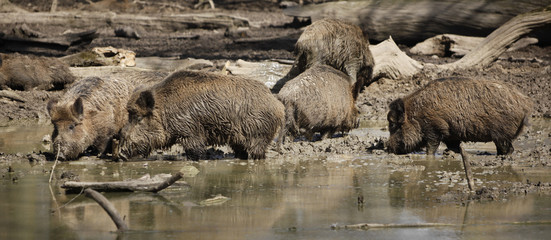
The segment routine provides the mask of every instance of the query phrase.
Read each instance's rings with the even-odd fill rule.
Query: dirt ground
[[[191,10],[191,4],[183,5],[187,10],[164,7],[138,6],[130,1],[92,1],[96,4],[89,4],[90,1],[78,1],[74,5],[61,0],[57,10],[64,11],[77,11],[100,10],[123,11],[135,13],[171,13],[180,11],[203,12],[221,12],[247,18],[251,26],[247,32],[246,41],[239,41],[244,38],[225,34],[225,30],[188,29],[183,33],[200,36],[195,39],[184,39],[166,38],[176,33],[162,32],[142,32],[142,39],[132,39],[116,37],[111,29],[98,29],[99,35],[90,45],[76,47],[65,53],[55,52],[41,52],[41,55],[60,56],[96,46],[112,46],[136,51],[138,57],[152,56],[209,59],[215,63],[216,68],[220,69],[227,60],[242,59],[252,61],[275,59],[293,60],[292,48],[307,21],[298,21],[283,14],[276,1],[228,1],[217,5],[217,10]],[[533,99],[535,106],[533,117],[536,121],[540,119],[551,118],[551,46],[533,45],[516,51],[504,53],[495,63],[483,68],[452,72],[424,72],[409,78],[396,80],[380,79],[364,89],[357,102],[363,120],[386,120],[387,106],[393,99],[408,94],[436,78],[447,76],[462,76],[499,79],[511,83]],[[533,144],[533,147],[515,151],[513,157],[500,157],[493,155],[482,154],[474,156],[471,161],[473,166],[480,168],[495,166],[548,167],[551,163],[551,147],[546,142],[551,136],[549,129],[535,130],[530,128],[517,139],[516,144]],[[353,135],[313,142],[286,142],[283,147],[283,154],[323,155],[332,154],[365,154],[388,155],[384,151],[384,137],[368,135],[364,137]],[[0,103],[3,109],[0,113],[0,123],[7,125],[11,120],[36,119],[45,122],[50,121],[45,107],[50,98],[61,95],[62,91],[31,91],[17,93],[26,101],[20,102],[0,97]],[[517,183],[505,189],[480,189],[478,197],[492,199],[506,191],[521,194],[532,192],[551,194],[551,183]],[[50,1],[11,0],[19,7],[28,11],[48,11]],[[0,161],[27,161],[31,159],[45,159],[44,154],[1,154]],[[443,63],[458,60],[450,57],[439,57],[409,55],[422,62]],[[395,162],[389,163],[389,167],[404,168],[411,160],[409,155],[393,157]],[[34,30],[45,32],[61,31],[61,29],[50,29],[46,26],[32,26]],[[162,3],[180,3],[180,1],[162,1]],[[407,54],[410,46],[401,46]],[[461,198],[462,194],[451,198]],[[1,52],[10,52],[6,48]],[[0,169],[2,173],[8,169]]]

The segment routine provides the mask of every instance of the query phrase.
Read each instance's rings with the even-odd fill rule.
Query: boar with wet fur
[[[110,151],[112,138],[117,134],[127,121],[128,116],[126,106],[130,96],[137,85],[150,85],[163,79],[167,74],[155,72],[144,72],[142,73],[130,73],[114,74],[110,77],[89,77],[76,82],[62,97],[50,100],[47,107],[54,129],[52,136],[54,154],[58,153],[61,158],[67,160],[75,160],[83,153],[90,149],[93,153],[104,155]]]
[[[291,69],[288,74],[276,83],[272,90],[274,93],[278,93],[285,83],[311,67],[318,64],[323,64],[328,65],[349,75],[349,82],[353,89],[354,100],[365,85],[369,84],[372,78],[374,62],[369,46],[368,36],[357,26],[340,20],[332,19],[323,19],[315,22],[306,28],[297,41],[294,49],[295,61]]]
[[[434,155],[440,143],[444,142],[449,149],[459,153],[461,148],[460,143],[465,141],[480,142],[487,142],[491,141],[495,143],[498,155],[509,154],[513,152],[512,141],[519,135],[529,119],[533,104],[531,100],[513,87],[501,81],[463,78],[445,78],[432,81],[424,87],[409,95],[391,102],[388,117],[390,136],[387,144],[388,150],[393,153],[403,154],[419,150],[425,146],[427,154]]]
[[[178,143],[182,145],[189,159],[198,160],[204,153],[207,146],[229,145],[233,150],[237,158],[245,159],[249,158],[256,159],[265,158],[265,152],[283,122],[284,114],[284,107],[270,92],[268,88],[258,81],[235,76],[228,76],[219,74],[184,71],[179,71],[172,74],[160,83],[142,91],[134,93],[128,103],[129,123],[122,129],[118,157],[124,160],[138,155],[147,156],[154,149],[166,148]]]
[[[4,89],[25,90],[27,91],[32,89],[43,90],[57,90],[64,89],[66,85],[74,82],[76,78],[69,70],[69,66],[57,58],[53,58],[19,54],[0,54],[0,88]]]
[[[279,92],[278,97],[285,107],[285,126],[279,136],[279,143],[282,143],[286,134],[290,133],[293,137],[297,137],[302,132],[311,141],[313,136],[318,131],[321,135],[322,139],[327,136],[331,136],[338,131],[347,131],[358,126],[358,110],[354,103],[351,86],[348,83],[349,76],[327,65],[317,65],[308,69],[287,83]]]

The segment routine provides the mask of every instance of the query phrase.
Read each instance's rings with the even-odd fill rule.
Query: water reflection
[[[42,151],[50,151],[49,144],[43,144],[42,140],[44,136],[52,133],[53,129],[52,125],[43,123],[38,123],[34,121],[21,121],[19,122],[9,122],[9,125],[0,125],[0,152],[8,153],[30,153],[33,151],[37,152]]]
[[[58,165],[58,171],[73,171],[84,181],[120,180],[138,177],[146,173],[153,174],[173,172],[187,164],[192,164],[201,171],[196,177],[183,179],[189,184],[179,183],[157,194],[145,193],[105,193],[133,231],[119,236],[111,232],[117,230],[104,211],[93,201],[82,196],[54,213],[50,211],[69,202],[76,194],[64,194],[61,189],[54,187],[54,201],[47,185],[49,164],[32,166],[28,164],[12,165],[16,172],[4,174],[0,187],[3,196],[0,200],[0,239],[35,239],[44,237],[68,239],[112,239],[193,238],[216,239],[286,239],[290,238],[323,239],[405,238],[414,239],[439,238],[479,238],[491,233],[494,238],[513,238],[517,237],[540,238],[551,231],[541,225],[513,225],[514,222],[550,220],[551,199],[547,196],[528,196],[509,199],[505,201],[471,202],[465,205],[454,202],[439,203],[438,199],[454,189],[446,185],[436,185],[430,182],[438,180],[435,171],[460,171],[460,162],[456,160],[437,160],[433,167],[430,161],[415,160],[406,165],[422,166],[398,171],[389,165],[386,157],[336,155],[331,157],[315,159],[279,158],[266,161],[241,161],[235,160],[188,162],[172,162],[160,161],[145,163],[114,163],[99,161],[64,163]],[[365,231],[340,230],[336,231],[330,229],[331,224],[380,223],[414,223],[431,222],[458,224],[454,227],[414,229],[381,229]],[[232,198],[223,204],[211,206],[199,206],[199,202],[218,194]],[[502,169],[496,178],[516,180],[515,169]],[[364,208],[358,208],[358,195],[364,196]],[[20,176],[16,184],[10,180],[12,175]]]

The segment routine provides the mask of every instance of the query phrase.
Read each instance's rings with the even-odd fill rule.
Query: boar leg
[[[198,148],[191,148],[185,149],[185,152],[188,159],[195,161],[199,160],[201,156],[203,156],[205,151],[204,148],[196,147]]]
[[[96,150],[99,157],[106,157],[108,152],[112,151],[113,141],[112,142],[113,139],[111,138],[103,137],[93,144],[96,146]]]
[[[428,156],[429,155],[434,156],[440,144],[440,141],[428,141],[426,148],[426,152]]]
[[[460,141],[445,141],[445,143],[448,149],[460,154],[461,154],[462,159],[465,172],[466,176],[466,181],[467,179],[469,189],[472,191],[474,187],[474,179],[473,179],[468,156],[466,152],[462,146]]]
[[[265,159],[266,148],[269,146],[272,141],[272,139],[263,137],[257,137],[256,139],[251,141],[251,143],[249,143],[247,147],[247,151],[249,154],[251,159],[257,160],[260,159]]]
[[[466,179],[468,183],[469,190],[471,190],[472,191],[474,187],[474,178],[473,178],[470,166],[470,164],[467,153],[466,152],[462,146],[460,146],[460,151],[462,158],[465,171],[466,175]]]
[[[510,140],[495,140],[494,142],[496,146],[497,151],[497,155],[507,155],[512,154],[512,153],[514,150],[513,146]]]
[[[244,160],[248,159],[248,154],[244,147],[240,145],[232,145],[230,146],[234,152],[235,159],[236,158]]]

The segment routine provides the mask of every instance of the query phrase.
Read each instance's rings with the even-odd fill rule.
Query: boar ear
[[[75,116],[80,119],[82,117],[83,111],[83,105],[82,98],[80,97],[76,99],[73,105],[73,109],[72,109],[74,116]]]
[[[50,99],[52,100],[48,101],[47,107],[47,110],[50,116],[52,115],[52,111],[55,105],[57,104],[58,100],[57,98],[53,98],[55,99]]]
[[[400,98],[395,100],[390,104],[390,111],[395,113],[393,115],[393,117],[396,119],[391,119],[394,121],[399,123],[403,123],[405,118],[404,117],[405,109],[403,100]],[[389,117],[390,119],[390,115],[389,113]]]
[[[146,91],[141,92],[139,97],[136,101],[137,106],[138,106],[146,111],[148,114],[152,112],[155,105],[155,100],[152,92],[148,90]]]

